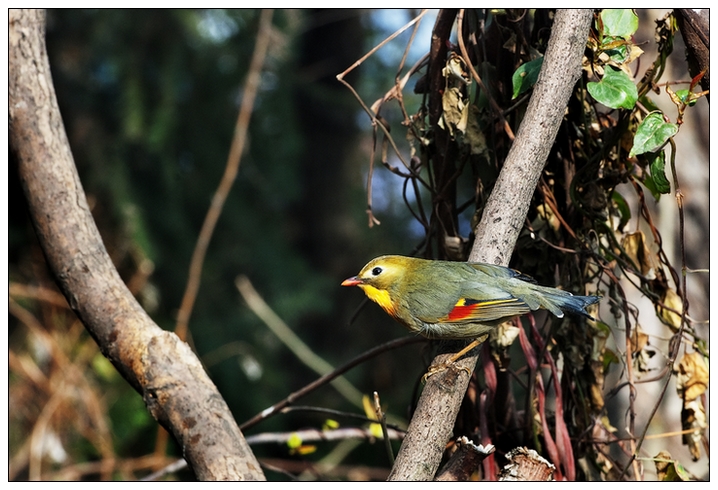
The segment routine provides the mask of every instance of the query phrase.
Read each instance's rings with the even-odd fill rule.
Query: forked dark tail
[[[536,310],[539,306],[545,308],[559,318],[564,317],[563,313],[566,312],[584,317],[592,320],[596,320],[585,310],[588,306],[598,302],[601,298],[597,296],[586,296],[574,295],[566,291],[537,285],[532,288],[541,292],[531,297],[527,297],[521,298],[528,303],[532,310]],[[531,302],[539,304],[532,305]]]
[[[572,295],[570,296],[561,296],[561,302],[560,306],[562,310],[573,314],[582,316],[591,320],[595,320],[585,309],[590,305],[596,303],[601,299],[597,296],[584,296]]]

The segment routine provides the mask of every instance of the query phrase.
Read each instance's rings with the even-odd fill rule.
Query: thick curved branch
[[[514,246],[527,214],[532,196],[561,123],[569,98],[580,75],[582,58],[592,17],[592,11],[587,9],[557,11],[549,43],[545,55],[541,72],[523,120],[476,230],[476,237],[469,260],[508,265]],[[439,465],[445,446],[452,434],[455,419],[469,382],[469,377],[462,369],[448,369],[429,378],[420,398],[389,480],[432,480]],[[475,369],[477,354],[466,356],[457,362],[458,366]],[[446,362],[451,354],[441,354],[434,360],[434,364]]]
[[[199,480],[264,480],[264,475],[223,399],[190,348],[175,335],[158,327],[136,301],[121,279],[106,250],[90,212],[75,166],[57,103],[44,41],[46,12],[35,10],[11,10],[9,16],[9,131],[11,148],[17,155],[20,176],[36,232],[49,266],[69,304],[95,339],[103,353],[143,397],[152,415],[173,434]]]

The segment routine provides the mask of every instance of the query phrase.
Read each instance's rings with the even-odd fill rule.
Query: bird
[[[562,319],[565,312],[592,319],[586,308],[600,300],[599,296],[581,296],[559,289],[538,285],[532,277],[510,268],[478,262],[459,262],[423,259],[397,255],[385,255],[376,258],[367,263],[358,274],[343,281],[341,286],[356,286],[362,289],[367,297],[378,304],[382,309],[410,331],[431,339],[475,339],[488,333],[502,322],[510,318],[543,308]]]

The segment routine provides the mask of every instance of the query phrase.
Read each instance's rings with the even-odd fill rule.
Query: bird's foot
[[[429,367],[422,379],[423,384],[433,375],[443,371],[449,369],[457,371],[465,371],[470,378],[472,374],[472,370],[467,367],[463,366],[458,366],[455,361],[449,360],[447,362],[443,363],[434,364]]]
[[[449,369],[466,371],[467,375],[471,378],[472,372],[468,367],[462,366],[458,366],[456,362],[473,349],[484,342],[488,338],[488,334],[485,334],[470,343],[460,351],[451,356],[446,362],[431,365],[428,369],[427,373],[422,377],[422,382],[425,383],[429,377],[439,372]]]

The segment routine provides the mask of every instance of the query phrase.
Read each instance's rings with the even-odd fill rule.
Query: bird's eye
[[[371,270],[373,276],[377,276],[381,274],[383,270],[382,269],[381,267],[376,267]]]

